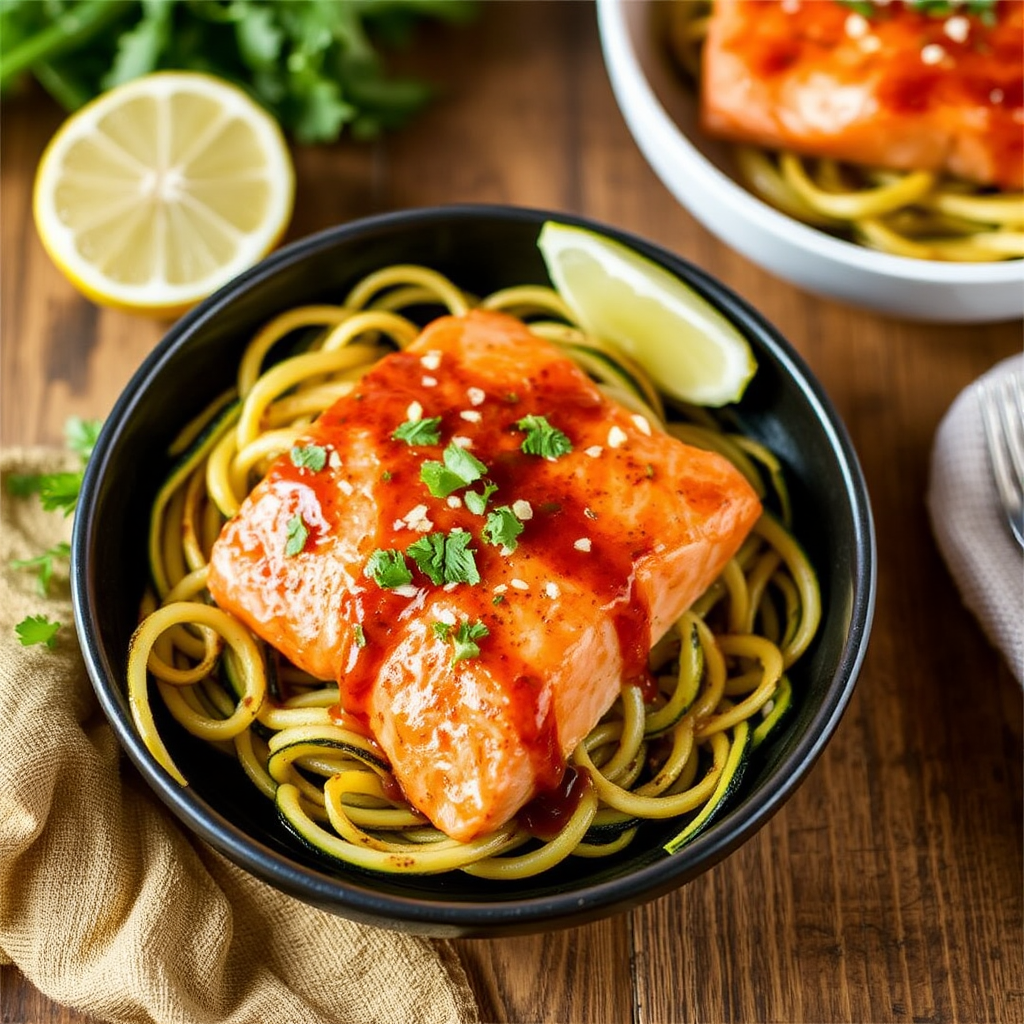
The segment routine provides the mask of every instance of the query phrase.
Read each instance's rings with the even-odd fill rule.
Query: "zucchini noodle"
[[[152,507],[149,547],[151,584],[128,655],[128,691],[136,727],[154,757],[180,784],[187,785],[157,729],[149,694],[154,689],[180,727],[237,759],[247,779],[270,801],[289,828],[327,860],[378,872],[435,873],[457,870],[497,881],[530,877],[572,857],[614,856],[630,845],[644,820],[679,819],[679,832],[664,847],[674,853],[726,810],[759,746],[784,725],[795,699],[787,671],[810,645],[822,612],[815,573],[790,531],[790,505],[778,460],[757,442],[720,428],[708,412],[668,405],[639,366],[578,328],[561,298],[550,287],[510,287],[478,300],[430,269],[395,265],[361,280],[339,306],[313,305],[283,312],[257,333],[240,358],[236,386],[187,425],[170,449],[176,460]],[[722,576],[655,646],[649,660],[658,695],[646,705],[637,685],[626,685],[614,706],[570,756],[567,776],[576,789],[576,805],[555,835],[537,839],[516,819],[469,843],[451,840],[404,800],[384,753],[361,721],[339,709],[340,684],[314,679],[291,664],[213,602],[206,589],[207,561],[220,529],[279,453],[287,451],[306,425],[352,387],[385,352],[408,345],[421,330],[411,315],[437,306],[456,315],[476,306],[512,313],[573,358],[606,392],[682,440],[726,455],[751,482],[767,509]],[[290,351],[271,357],[279,343]]]
[[[925,260],[968,262],[991,262],[1024,257],[1024,193],[1007,193],[927,171],[900,172],[802,156],[790,151],[775,152],[747,145],[734,145],[733,154],[738,177],[751,191],[785,214],[837,236],[886,253]],[[701,52],[710,21],[711,0],[672,0],[667,31],[671,52],[683,75],[693,83],[700,82]]]

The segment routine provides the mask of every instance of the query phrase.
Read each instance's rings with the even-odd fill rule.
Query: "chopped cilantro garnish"
[[[527,434],[521,445],[521,450],[525,453],[549,459],[555,459],[572,451],[572,443],[566,434],[551,425],[544,416],[529,415],[519,420],[517,424],[518,428]]]
[[[444,642],[454,641],[454,649],[452,664],[461,660],[465,660],[479,656],[480,649],[476,641],[489,635],[489,630],[483,622],[478,620],[474,623],[464,622],[456,628],[445,622],[435,621],[432,625],[432,629],[435,636]]]
[[[466,583],[472,585],[479,583],[480,577],[475,563],[474,550],[469,547],[472,537],[470,533],[462,528],[450,532],[445,546],[444,573],[446,583]]]
[[[43,644],[49,649],[53,649],[56,645],[56,635],[61,626],[61,622],[51,621],[46,615],[36,615],[27,617],[15,625],[15,630],[20,642],[24,646]]]
[[[908,8],[932,17],[945,17],[950,15],[964,13],[978,16],[984,24],[991,26],[996,23],[996,0],[907,0]],[[873,0],[839,0],[843,5],[868,19],[882,14],[883,6]]]
[[[445,582],[444,577],[444,560],[446,535],[442,533],[430,533],[420,538],[408,547],[407,552],[422,572],[436,585],[441,585]]]
[[[38,588],[42,596],[46,596],[51,578],[54,570],[54,560],[59,559],[65,559],[69,557],[71,552],[70,545],[66,542],[59,542],[42,554],[28,559],[11,561],[11,567],[17,569],[36,569]]]
[[[492,604],[496,606],[501,604],[505,599],[503,594],[496,594],[492,599]]]
[[[320,472],[327,463],[327,450],[323,447],[311,444],[309,445],[292,447],[290,451],[290,459],[293,465],[301,469],[309,469],[312,473]]]
[[[385,470],[381,475],[381,480],[386,483],[391,482],[393,475],[390,471]]]
[[[436,532],[422,537],[409,546],[407,552],[422,572],[436,585],[455,583],[467,583],[474,586],[480,579],[473,551],[469,546],[473,536],[465,529],[456,529],[447,534]]]
[[[441,416],[415,420],[408,420],[400,425],[391,435],[394,440],[404,441],[409,445],[437,445],[440,440],[440,430]]]
[[[473,623],[465,622],[460,625],[454,635],[454,651],[452,663],[477,657],[480,653],[480,648],[476,641],[489,635],[489,630],[483,622],[478,620]]]
[[[497,485],[490,483],[485,483],[482,492],[471,491],[467,491],[464,497],[464,502],[469,511],[477,515],[483,515],[491,495],[497,491]]]
[[[479,480],[488,469],[468,451],[451,442],[443,451],[443,462],[429,461],[424,462],[421,467],[421,480],[426,484],[431,495],[435,497],[447,497],[455,491]]]
[[[402,552],[392,549],[377,549],[371,554],[364,571],[365,575],[373,579],[381,588],[390,589],[407,585],[412,582],[412,573],[407,564]]]
[[[996,21],[996,0],[965,0],[961,3],[954,0],[908,0],[908,7],[933,17],[940,17],[960,13],[965,13],[979,16],[985,25],[994,25]]]
[[[523,532],[524,526],[509,506],[501,506],[488,513],[487,521],[482,531],[487,541],[492,545],[502,547],[510,551],[514,550],[517,545],[517,537]]]
[[[297,555],[304,549],[308,536],[308,529],[301,514],[297,513],[288,520],[286,527],[286,536],[285,555],[291,557]]]
[[[361,624],[357,623],[353,625],[352,629],[354,637],[354,642],[357,648],[362,648],[366,646],[367,642],[364,630]]]
[[[871,18],[878,13],[878,7],[870,0],[839,0],[843,5],[851,9],[857,13],[867,18]]]

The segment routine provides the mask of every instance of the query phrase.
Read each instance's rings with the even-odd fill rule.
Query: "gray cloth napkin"
[[[1024,354],[1003,360],[957,396],[938,427],[932,452],[929,485],[926,501],[936,542],[960,591],[964,604],[976,617],[992,644],[1000,650],[1018,681],[1024,684],[1024,555],[1010,533],[1000,506],[988,457],[978,395],[979,383],[993,380],[1024,366]]]

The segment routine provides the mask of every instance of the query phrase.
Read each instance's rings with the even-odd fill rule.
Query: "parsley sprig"
[[[7,490],[12,496],[25,497],[35,493],[39,495],[43,509],[47,511],[61,511],[66,517],[75,510],[84,474],[85,467],[93,451],[101,426],[101,421],[70,417],[65,424],[65,438],[67,447],[81,457],[82,465],[79,470],[40,474],[10,474],[7,479]]]
[[[41,474],[9,474],[6,480],[7,491],[12,496],[24,498],[38,493],[44,511],[62,511],[66,517],[74,511],[84,477],[85,468],[94,450],[102,424],[100,420],[71,417],[66,421],[64,430],[66,446],[81,457],[80,470]],[[59,542],[38,556],[12,561],[12,569],[36,569],[37,586],[41,596],[46,596],[58,561],[70,557],[70,544]],[[21,644],[25,646],[41,644],[52,650],[56,645],[56,635],[61,627],[61,622],[51,620],[45,615],[31,615],[15,625],[15,631]]]
[[[41,596],[47,596],[56,561],[65,560],[70,557],[71,552],[70,545],[62,540],[41,554],[32,558],[11,561],[11,567],[17,569],[35,569],[38,589]]]
[[[60,621],[52,621],[45,615],[36,615],[27,617],[15,625],[15,631],[22,646],[45,645],[49,650],[56,647],[56,635],[61,627]]]
[[[364,139],[402,123],[429,101],[435,89],[424,79],[389,73],[387,54],[412,39],[417,24],[429,20],[457,23],[469,20],[477,9],[472,0],[397,0],[362,2],[331,0],[128,0],[55,0],[51,2],[5,2],[0,7],[0,32],[5,44],[0,83],[4,91],[21,77],[34,73],[55,99],[70,112],[103,91],[143,74],[162,69],[202,70],[237,83],[250,93],[301,143],[334,142],[343,131]]]

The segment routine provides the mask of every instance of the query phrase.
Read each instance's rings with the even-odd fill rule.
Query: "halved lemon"
[[[32,208],[39,236],[53,261],[79,290],[98,303],[159,316],[176,316],[266,255],[280,239],[291,217],[294,195],[294,172],[287,144],[275,120],[240,89],[209,75],[181,72],[159,72],[132,80],[103,94],[68,118],[51,140],[37,169]]]
[[[622,349],[645,369],[661,392],[690,403],[717,407],[738,400],[756,370],[756,362],[749,344],[736,328],[715,308],[679,278],[623,244],[579,227],[546,221],[537,241],[552,281],[585,330]]]

